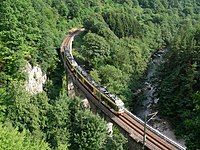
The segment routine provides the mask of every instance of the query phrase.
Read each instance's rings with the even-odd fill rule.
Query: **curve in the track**
[[[100,107],[105,114],[114,122],[129,134],[129,136],[133,138],[133,139],[142,143],[143,139],[144,131],[144,122],[136,116],[134,115],[126,109],[125,109],[124,113],[116,115],[116,113],[111,109],[107,107],[104,103],[100,102],[96,96],[82,83],[81,82],[76,75],[71,72],[64,59],[65,57],[67,60],[67,56],[65,56],[65,51],[69,51],[69,52],[73,58],[72,51],[72,42],[75,36],[79,34],[81,32],[85,30],[83,29],[72,29],[63,41],[61,45],[61,54],[63,59],[64,65],[68,72],[70,72],[70,75],[75,77],[77,79],[77,85],[84,89],[84,90],[86,94],[90,94],[97,101],[93,103],[99,102],[98,103],[98,107]],[[186,148],[173,141],[161,133],[157,130],[148,125],[147,124],[146,136],[146,140],[145,144],[147,148],[154,150],[185,150]],[[111,116],[115,116],[116,117],[111,117]]]

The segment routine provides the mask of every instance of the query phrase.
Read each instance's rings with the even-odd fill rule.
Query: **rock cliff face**
[[[32,94],[36,94],[42,92],[43,90],[43,85],[45,82],[47,78],[45,73],[44,76],[41,69],[39,66],[31,66],[28,62],[27,65],[25,67],[25,71],[28,75],[28,78],[25,84],[26,90]]]

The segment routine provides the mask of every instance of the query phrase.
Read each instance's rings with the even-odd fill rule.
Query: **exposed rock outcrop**
[[[45,73],[44,76],[41,69],[38,65],[36,66],[31,66],[28,62],[27,65],[25,67],[25,71],[28,75],[28,78],[25,84],[26,90],[32,94],[36,94],[42,92],[43,90],[43,85],[45,82],[47,78]]]

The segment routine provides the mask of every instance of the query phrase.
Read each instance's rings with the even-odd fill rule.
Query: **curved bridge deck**
[[[65,51],[69,51],[71,55],[72,53],[72,42],[75,36],[79,34],[79,33],[83,31],[83,29],[75,29],[69,33],[64,40],[61,46],[61,55],[63,59],[64,65],[65,68],[70,75],[72,79],[74,84],[83,91],[87,98],[106,115],[109,119],[111,121],[117,125],[126,135],[127,136],[137,142],[142,143],[143,143],[144,129],[144,123],[141,119],[134,115],[126,109],[125,109],[124,113],[120,114],[116,114],[114,110],[109,108],[92,93],[88,89],[81,81],[78,76],[71,71],[67,65],[66,60]],[[164,135],[157,130],[148,125],[147,124],[146,133],[146,138],[145,147],[152,150],[185,150],[186,148],[181,146]]]

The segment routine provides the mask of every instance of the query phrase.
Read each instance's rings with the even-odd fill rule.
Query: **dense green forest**
[[[2,0],[0,7],[0,124],[0,149],[45,149],[126,149],[126,139],[115,129],[112,139],[107,134],[105,121],[98,116],[83,108],[78,98],[72,100],[68,98],[65,89],[65,84],[66,80],[62,63],[56,50],[60,45],[67,31],[74,27],[83,27],[87,30],[81,34],[74,42],[74,55],[79,63],[82,64],[95,80],[108,88],[108,90],[118,95],[133,112],[137,103],[141,100],[140,96],[133,95],[134,91],[142,86],[144,76],[152,54],[159,49],[168,46],[170,50],[166,56],[157,76],[159,77],[158,92],[160,113],[172,122],[176,130],[178,135],[186,139],[186,146],[190,149],[195,150],[200,148],[199,136],[200,132],[200,84],[199,80],[200,74],[200,25],[200,2],[197,0],[20,0],[16,1],[12,0]],[[47,74],[47,80],[44,87],[44,91],[40,93],[32,95],[26,91],[24,86],[27,76],[23,69],[27,62],[34,66],[38,65],[42,67],[42,71]]]
[[[200,130],[200,84],[200,27],[194,27],[188,26],[182,28],[172,43],[170,47],[170,52],[166,56],[165,61],[160,68],[158,74],[158,78],[161,79],[158,85],[159,87],[157,91],[160,99],[159,108],[162,114],[168,117],[171,121],[176,129],[178,135],[185,136],[188,149],[198,149],[200,146],[199,138]]]

